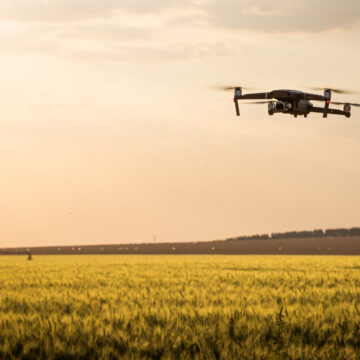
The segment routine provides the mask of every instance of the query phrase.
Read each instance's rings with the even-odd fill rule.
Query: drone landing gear
[[[272,101],[268,103],[268,114],[271,116],[274,114],[275,106],[273,102]]]
[[[240,116],[240,112],[238,103],[238,99],[242,96],[242,89],[239,87],[238,87],[234,89],[234,99],[236,115],[239,116]]]
[[[349,103],[345,103],[343,109],[346,118],[350,118],[351,114],[351,105]]]
[[[327,118],[328,113],[329,111],[329,107],[331,99],[331,90],[329,89],[325,89],[324,92],[325,103],[323,115],[323,118]]]

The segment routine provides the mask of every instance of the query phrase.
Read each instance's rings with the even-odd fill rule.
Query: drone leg
[[[240,112],[238,103],[238,99],[236,98],[234,98],[235,108],[237,117],[238,116],[240,116]]]
[[[323,118],[327,118],[327,113],[328,115],[330,101],[328,99],[325,103],[324,111],[323,114]]]
[[[327,118],[327,115],[329,111],[329,107],[331,99],[331,91],[330,89],[326,89],[324,92],[325,103],[323,115],[323,118]]]

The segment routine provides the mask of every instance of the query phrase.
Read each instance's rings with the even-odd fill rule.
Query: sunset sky
[[[235,117],[232,93],[213,91],[213,85],[224,84],[248,86],[257,91],[268,91],[278,88],[306,90],[309,86],[336,87],[360,91],[360,0],[154,0],[0,0],[0,247],[46,245],[151,242],[155,233],[157,241],[201,241],[253,233],[320,228],[360,226],[360,108],[353,108],[351,118],[330,115],[326,120],[319,114],[312,114],[306,119],[277,114],[269,118],[266,106],[241,105],[241,117]],[[332,100],[360,102],[360,95],[334,95]]]

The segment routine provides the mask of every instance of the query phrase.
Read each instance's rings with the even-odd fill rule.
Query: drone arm
[[[343,115],[348,117],[350,114],[350,112],[346,112],[342,110],[336,109],[330,109],[330,107],[327,111],[328,114]],[[312,107],[310,111],[311,112],[320,113],[324,114],[324,108],[322,107]]]
[[[312,101],[310,100],[320,101],[324,101],[327,99],[324,96],[316,94],[306,93],[305,92],[305,97],[304,95],[305,100],[309,100]]]
[[[271,99],[273,98],[271,93],[265,92],[263,93],[255,93],[245,94],[238,97],[238,99],[252,99],[256,100],[261,99]]]

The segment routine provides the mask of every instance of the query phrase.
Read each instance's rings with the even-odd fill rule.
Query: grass
[[[27,261],[25,257],[0,256],[0,359],[177,359],[360,359],[360,257],[300,256],[140,256],[34,256],[33,261]]]

